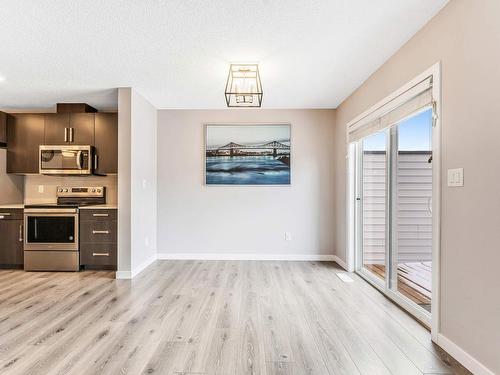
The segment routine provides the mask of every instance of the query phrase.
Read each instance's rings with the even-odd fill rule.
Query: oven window
[[[27,220],[28,222],[27,240],[31,243],[74,243],[75,239],[75,217],[70,216],[66,217],[52,216],[28,216]]]

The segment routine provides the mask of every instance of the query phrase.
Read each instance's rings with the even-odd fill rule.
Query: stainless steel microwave
[[[70,146],[64,145],[59,146],[45,145],[41,145],[39,148],[39,173],[49,175],[88,175],[92,174],[93,147],[89,145],[81,146],[74,145]]]

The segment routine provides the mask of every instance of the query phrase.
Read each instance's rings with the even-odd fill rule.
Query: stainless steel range
[[[85,205],[105,204],[105,187],[57,187],[57,203],[53,203],[30,205],[25,205],[24,214],[24,269],[30,271],[78,271],[80,267],[79,262],[79,207]]]

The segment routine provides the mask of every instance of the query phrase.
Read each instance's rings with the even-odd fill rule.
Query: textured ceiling
[[[159,108],[224,108],[224,88],[229,62],[259,62],[264,92],[263,108],[334,108],[356,88],[446,4],[446,0],[159,0],[103,0],[99,1],[81,0],[2,0],[0,6],[0,78],[0,108],[49,107],[58,101],[84,101],[101,108],[116,106],[116,87],[130,86],[135,88]]]

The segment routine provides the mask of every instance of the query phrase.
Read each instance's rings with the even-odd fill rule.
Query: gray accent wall
[[[158,251],[160,256],[170,257],[231,258],[264,259],[271,258],[308,259],[331,258],[334,252],[334,184],[335,174],[333,169],[335,110],[298,110],[237,109],[233,110],[159,110],[158,117]],[[204,186],[204,123],[257,123],[290,123],[292,143],[291,158],[291,186]],[[291,240],[285,240],[285,232],[291,233]]]

